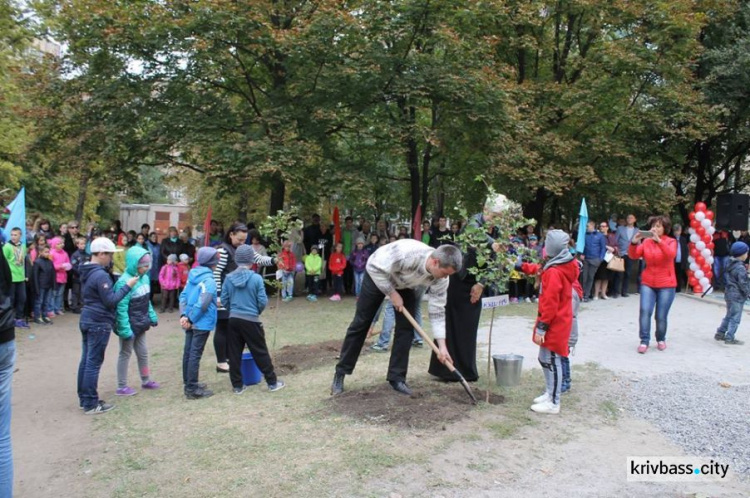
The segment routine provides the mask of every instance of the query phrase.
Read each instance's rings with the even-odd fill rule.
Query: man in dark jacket
[[[689,239],[688,235],[683,233],[682,226],[676,223],[673,227],[673,237],[678,241],[677,254],[675,258],[675,270],[677,281],[677,285],[676,292],[681,292],[687,285],[687,271],[688,267],[689,246],[688,248]]]
[[[14,308],[11,303],[10,294],[12,279],[9,265],[5,258],[0,258],[0,496],[13,496],[13,466],[11,440],[11,387],[16,357],[15,334],[15,315]]]
[[[184,243],[179,239],[177,228],[173,226],[168,229],[168,237],[162,240],[161,245],[161,267],[167,263],[167,259],[169,255],[174,254],[179,261],[180,254],[185,253]]]
[[[78,372],[78,388],[79,404],[87,415],[101,414],[110,410],[115,406],[99,399],[97,390],[99,374],[108,342],[115,322],[117,305],[131,290],[139,278],[133,277],[115,293],[113,289],[112,279],[105,269],[111,262],[113,254],[119,251],[109,239],[101,237],[91,242],[91,261],[82,265],[80,271],[82,285],[83,307],[80,319],[80,328],[83,338],[83,350]]]

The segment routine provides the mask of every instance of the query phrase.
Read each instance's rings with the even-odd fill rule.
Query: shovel
[[[431,347],[435,354],[439,356],[440,352],[438,348],[435,344],[424,331],[415,320],[406,308],[402,308],[402,312],[407,319],[427,344]],[[473,404],[477,404],[477,400],[473,393],[471,388],[461,373],[453,366],[452,362],[448,361],[445,366],[456,376],[471,399]]]

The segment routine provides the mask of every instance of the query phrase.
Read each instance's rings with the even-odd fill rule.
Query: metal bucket
[[[496,385],[503,387],[514,387],[519,385],[521,376],[522,368],[523,356],[514,354],[492,355],[496,374]]]

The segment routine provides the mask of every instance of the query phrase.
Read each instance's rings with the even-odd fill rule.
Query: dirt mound
[[[377,386],[361,390],[347,391],[330,399],[330,402],[335,412],[371,423],[392,425],[398,427],[423,429],[432,427],[445,429],[445,424],[457,421],[467,416],[474,407],[469,397],[460,384],[433,381],[409,383],[414,393],[411,397],[400,394],[393,390],[389,384],[384,383]],[[490,404],[499,404],[504,402],[503,396],[490,393]],[[484,404],[485,392],[474,388],[473,393],[480,402]]]
[[[318,343],[297,345],[287,345],[274,352],[273,357],[274,365],[276,370],[280,375],[293,374],[325,365],[332,365],[336,363],[339,355],[343,340],[331,340]],[[370,344],[366,342],[360,355],[368,354],[370,351],[368,348]]]

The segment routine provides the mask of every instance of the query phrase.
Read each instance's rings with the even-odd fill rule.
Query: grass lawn
[[[458,441],[497,440],[512,438],[522,427],[536,425],[539,418],[528,410],[529,400],[539,394],[542,383],[540,371],[525,373],[520,387],[495,393],[504,394],[506,402],[500,405],[466,406],[465,420],[421,429],[405,428],[341,414],[331,401],[329,390],[335,359],[317,368],[283,376],[289,387],[277,393],[268,393],[263,382],[239,396],[232,394],[227,375],[215,373],[213,349],[210,340],[203,358],[201,381],[207,382],[216,395],[207,400],[187,401],[182,394],[181,365],[183,333],[174,325],[165,324],[151,344],[152,369],[164,388],[156,392],[143,392],[131,398],[117,399],[117,410],[94,419],[95,436],[106,441],[106,453],[85,463],[88,473],[95,482],[90,496],[216,497],[220,496],[383,496],[377,479],[391,468],[408,462],[410,468],[429,471],[430,460]],[[303,298],[264,313],[268,344],[277,346],[314,343],[341,338],[353,314],[353,301],[307,303]],[[347,377],[346,391],[374,389],[385,382],[388,354],[363,354],[353,375]],[[427,376],[429,349],[412,349],[409,379],[415,386],[439,385]],[[577,370],[583,384],[597,385],[605,374],[595,367],[585,365]],[[495,315],[535,316],[537,306],[522,304],[499,309]],[[491,463],[470,459],[464,465],[475,473],[490,469]],[[604,417],[613,415],[612,403],[599,403],[592,409]],[[573,411],[580,400],[571,392],[565,405]],[[459,385],[441,385],[441,388],[463,393]],[[439,487],[449,489],[456,483],[440,480]],[[390,484],[398,489],[398,481]]]

